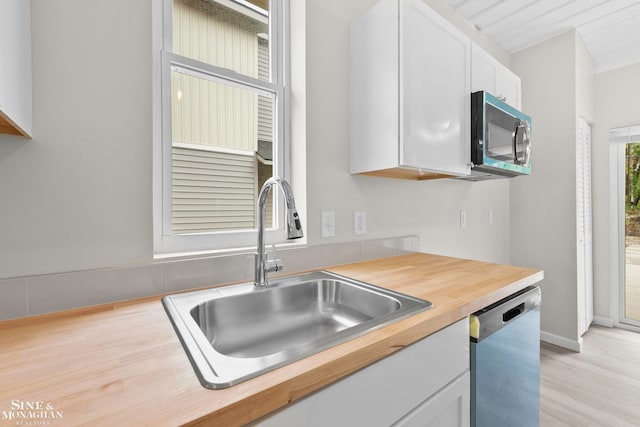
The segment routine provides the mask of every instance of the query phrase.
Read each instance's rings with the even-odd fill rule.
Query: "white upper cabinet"
[[[472,42],[471,71],[471,92],[486,91],[502,100],[513,107],[519,110],[521,109],[521,81],[519,77],[484,50]]]
[[[470,61],[471,50],[469,38],[430,8],[421,0],[381,0],[351,25],[351,65],[350,74],[351,172],[406,178],[425,179],[446,175],[465,176],[470,173]]]
[[[2,55],[0,62],[0,133],[26,136],[30,138],[32,130],[32,72],[31,49],[31,8],[29,0],[3,0],[0,15],[0,51]]]

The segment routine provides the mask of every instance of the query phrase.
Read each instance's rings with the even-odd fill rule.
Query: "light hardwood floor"
[[[595,426],[609,427],[640,426],[640,334],[622,329],[611,329],[598,326],[592,326],[583,337],[584,343],[582,353],[576,353],[545,343],[541,344],[541,427],[572,426]]]

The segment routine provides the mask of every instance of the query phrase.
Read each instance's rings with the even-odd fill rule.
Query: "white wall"
[[[512,260],[514,264],[545,269],[545,278],[541,286],[543,298],[541,309],[541,329],[548,334],[576,342],[579,338],[577,332],[576,241],[576,210],[575,151],[577,108],[576,103],[576,33],[571,31],[512,55],[510,61],[513,70],[522,78],[522,109],[532,117],[532,176],[528,179],[514,180],[511,187],[511,240]]]
[[[609,173],[609,130],[613,128],[640,124],[640,63],[610,71],[597,74],[595,79],[596,115],[596,121],[593,130],[593,151],[592,155],[594,227],[594,315],[607,319],[616,320],[612,318],[610,293],[612,286],[617,286],[617,283],[610,283],[611,268],[617,268],[609,262],[610,247],[609,242]]]
[[[152,260],[152,205],[151,2],[116,1],[97,3],[78,0],[32,1],[33,27],[33,141],[0,135],[0,278],[144,263]],[[308,0],[306,7],[306,93],[294,95],[294,103],[306,96],[307,230],[310,245],[352,241],[352,210],[367,210],[367,238],[419,234],[423,251],[503,262],[509,262],[509,181],[474,183],[449,180],[415,182],[348,175],[348,21],[375,2],[371,0]],[[320,211],[336,210],[337,237],[329,239],[320,238]],[[463,29],[488,51],[501,53],[467,23]],[[428,1],[458,23],[463,22],[443,0]],[[469,211],[469,226],[461,231],[458,217],[460,208]],[[495,225],[487,225],[487,209],[495,210]]]
[[[0,278],[88,268],[150,259],[152,254],[151,195],[151,4],[147,1],[118,0],[106,2],[88,2],[80,0],[32,1],[33,115],[33,140],[0,135]]]
[[[577,114],[585,119],[589,123],[593,124],[596,119],[596,114],[595,110],[596,106],[595,79],[596,79],[595,68],[595,64],[584,42],[580,36],[576,34],[575,56],[576,84],[576,106]]]

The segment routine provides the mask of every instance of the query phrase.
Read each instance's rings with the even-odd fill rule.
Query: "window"
[[[156,185],[154,193],[154,249],[156,253],[186,252],[235,248],[255,246],[257,221],[256,202],[262,183],[272,175],[288,178],[287,107],[287,77],[286,30],[287,0],[156,0],[162,3],[162,18],[155,14],[163,23],[157,78],[161,106],[155,117],[160,117],[161,129],[156,129],[155,142],[154,180]],[[267,238],[271,241],[285,240],[279,213],[283,211],[282,200],[272,196],[267,206]]]

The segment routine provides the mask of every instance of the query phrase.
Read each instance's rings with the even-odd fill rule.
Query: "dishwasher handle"
[[[470,334],[472,342],[479,342],[496,332],[505,327],[525,314],[540,307],[541,301],[541,292],[539,287],[530,287],[495,303],[475,313],[470,316]]]
[[[503,322],[506,323],[510,321],[521,314],[524,313],[525,306],[524,302],[502,314],[502,316]]]

